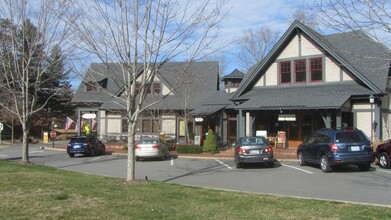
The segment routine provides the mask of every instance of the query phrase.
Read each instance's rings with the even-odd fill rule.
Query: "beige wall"
[[[361,130],[369,137],[371,136],[371,105],[369,104],[353,104],[352,106],[352,110],[354,113],[354,119],[355,119],[354,123],[354,127],[355,127]]]
[[[292,57],[298,57],[299,55],[299,49],[298,36],[295,36],[287,46],[283,52],[281,53],[277,59],[284,59]]]

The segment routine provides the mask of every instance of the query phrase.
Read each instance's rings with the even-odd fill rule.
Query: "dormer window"
[[[291,63],[290,61],[286,61],[284,62],[280,62],[280,83],[282,84],[291,83]]]
[[[317,57],[318,58],[302,59],[295,60],[289,61],[283,61],[279,62],[279,80],[280,84],[303,83],[319,82],[323,81],[323,58]]]
[[[322,80],[322,58],[313,58],[315,59],[310,59],[310,77],[311,82],[323,81]]]
[[[295,63],[295,82],[298,83],[305,83],[306,81],[306,60],[296,60]]]
[[[153,83],[152,86],[153,87],[152,91],[154,95],[158,95],[161,94],[161,84],[159,83]]]
[[[157,82],[153,83],[152,83],[150,87],[146,88],[147,92],[147,94],[152,95],[150,94],[154,95],[158,95],[161,94],[161,83]],[[141,87],[141,83],[137,83],[136,86],[136,90],[139,91]]]

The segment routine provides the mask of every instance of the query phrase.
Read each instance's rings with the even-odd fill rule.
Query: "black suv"
[[[326,129],[321,129],[315,132],[297,148],[297,157],[300,165],[303,166],[309,163],[319,164],[323,172],[331,172],[334,166],[343,165],[357,165],[361,171],[369,171],[371,164],[374,160],[374,155],[370,140],[368,138],[362,131],[355,128],[334,129],[328,128]]]

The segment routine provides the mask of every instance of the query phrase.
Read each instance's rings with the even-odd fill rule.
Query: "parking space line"
[[[99,156],[101,157],[96,157],[93,159],[91,160],[93,161],[97,160],[104,157],[105,156]]]
[[[375,170],[378,171],[387,173],[391,173],[391,171],[384,170],[378,169]]]
[[[281,165],[287,167],[301,171],[309,174],[314,174],[314,173],[303,169],[288,165],[282,164],[281,162]]]
[[[44,151],[30,151],[30,154],[38,153],[42,153]]]
[[[215,159],[215,160],[229,169],[231,169],[233,168],[223,162],[217,159]]]

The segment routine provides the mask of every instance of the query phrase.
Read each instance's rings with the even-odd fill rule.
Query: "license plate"
[[[80,145],[74,145],[73,149],[74,148],[80,148]]]
[[[352,146],[350,147],[351,151],[360,151],[360,147],[358,146]]]
[[[250,154],[255,155],[255,154],[259,154],[261,152],[258,150],[252,150],[251,149]]]

